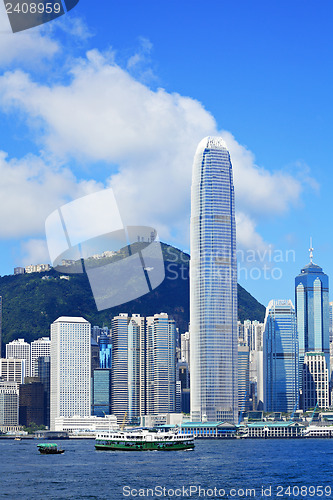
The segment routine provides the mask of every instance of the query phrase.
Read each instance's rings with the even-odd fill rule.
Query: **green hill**
[[[51,323],[60,316],[83,316],[93,325],[110,326],[111,318],[121,312],[136,313],[146,316],[161,312],[166,312],[174,318],[181,332],[187,331],[189,319],[189,256],[177,249],[162,243],[166,274],[166,278],[161,285],[150,293],[126,304],[102,311],[97,311],[86,274],[65,274],[69,279],[61,279],[61,274],[53,269],[49,272],[0,277],[0,294],[3,298],[3,342],[7,343],[12,340],[22,338],[29,342],[43,336],[48,336]],[[265,308],[243,288],[238,285],[238,316],[242,322],[246,319],[263,321]],[[97,262],[100,266],[115,259],[109,257]]]

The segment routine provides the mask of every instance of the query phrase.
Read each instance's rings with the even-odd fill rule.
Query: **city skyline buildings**
[[[201,421],[205,419],[216,421],[222,420],[236,422],[238,418],[237,349],[237,278],[234,194],[232,167],[228,150],[221,137],[206,137],[199,143],[194,158],[192,175],[190,241],[191,250],[190,273],[190,331],[191,415],[192,421]]]

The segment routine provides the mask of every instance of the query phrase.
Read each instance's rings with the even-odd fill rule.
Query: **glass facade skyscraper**
[[[321,267],[313,263],[311,254],[310,256],[311,262],[303,268],[300,273],[295,279],[296,310],[297,318],[297,325],[299,340],[300,386],[302,382],[302,375],[305,353],[310,352],[324,353],[328,373],[330,373],[329,318],[329,288],[328,277],[323,271]],[[303,393],[305,388],[302,388]]]
[[[207,137],[199,143],[194,159],[191,198],[191,254],[190,277],[190,316],[191,332],[190,355],[191,389],[191,421],[212,420],[220,420],[236,422],[238,417],[237,350],[237,282],[236,241],[233,180],[230,156],[223,139],[217,137]]]
[[[264,405],[265,411],[282,412],[292,412],[298,400],[299,383],[298,366],[298,343],[295,310],[291,300],[271,300],[266,310],[264,337],[264,379],[265,383],[264,392]]]

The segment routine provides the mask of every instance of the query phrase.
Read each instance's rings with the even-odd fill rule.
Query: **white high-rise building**
[[[57,417],[84,416],[90,416],[91,395],[90,391],[91,373],[91,326],[89,322],[81,317],[59,317],[51,326],[51,349],[50,404],[50,424],[51,430],[55,430],[55,420]]]
[[[236,251],[236,232],[232,167],[229,153],[223,140],[218,137],[207,137],[199,143],[194,159],[191,198],[191,250],[190,273],[190,316],[191,334],[190,357],[191,387],[191,415],[192,421],[212,420],[238,422],[237,341],[237,274]]]
[[[11,342],[6,345],[6,358],[23,359],[25,360],[25,374],[24,376],[28,377],[31,375],[30,360],[31,354],[31,349],[30,344],[24,341],[24,339],[19,339]]]
[[[31,343],[31,377],[38,377],[38,357],[50,356],[50,352],[51,342],[49,337],[43,337]]]
[[[0,377],[4,380],[10,382],[15,382],[19,384],[23,384],[25,375],[25,368],[26,360],[10,358],[0,359]]]

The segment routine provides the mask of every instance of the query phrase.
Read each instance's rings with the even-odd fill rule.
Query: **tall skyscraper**
[[[264,403],[265,411],[282,412],[292,412],[298,400],[299,383],[298,364],[298,344],[296,322],[295,310],[291,300],[271,300],[266,310],[264,337],[264,376],[265,386]]]
[[[191,420],[201,421],[204,417],[210,420],[219,420],[237,422],[238,418],[237,347],[237,278],[234,192],[231,161],[229,153],[223,140],[218,137],[207,137],[199,143],[194,159],[191,198],[191,251],[190,274],[190,323],[191,327],[190,360],[191,384]]]
[[[24,341],[24,339],[19,339],[11,342],[6,345],[6,359],[21,359],[25,360],[25,376],[30,378],[31,370],[31,358],[30,360],[31,354],[31,348],[30,344]]]
[[[310,263],[303,268],[300,273],[295,279],[297,326],[299,339],[300,385],[302,384],[304,359],[305,353],[310,352],[317,352],[324,353],[328,373],[330,373],[329,321],[329,288],[328,277],[323,271],[321,267],[313,263],[313,249],[310,247]],[[302,391],[304,394],[304,389],[302,386]]]
[[[31,377],[38,377],[38,358],[41,357],[50,356],[50,350],[51,342],[49,337],[44,337],[32,342],[31,343]]]
[[[91,396],[90,397],[91,371],[91,324],[82,317],[59,317],[51,326],[51,366],[50,389],[51,393],[50,402],[50,422],[51,430],[55,430],[55,418],[61,416],[68,417],[76,415],[79,416],[90,416]]]

